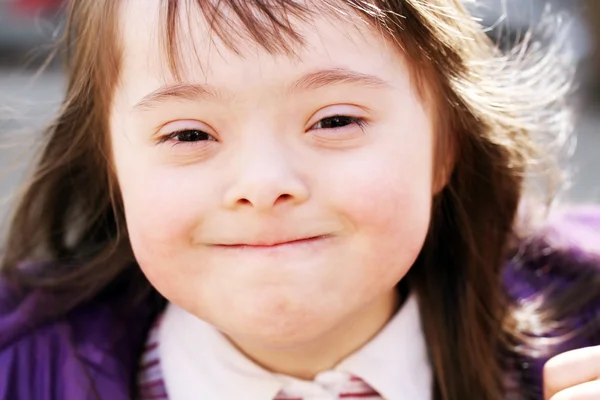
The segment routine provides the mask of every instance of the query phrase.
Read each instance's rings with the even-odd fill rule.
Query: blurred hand
[[[600,399],[600,346],[578,349],[560,354],[554,357],[547,362],[544,368],[544,400],[596,400]]]

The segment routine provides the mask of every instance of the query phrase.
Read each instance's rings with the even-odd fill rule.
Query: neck
[[[233,340],[232,341],[245,355],[264,368],[272,372],[286,375],[306,380],[312,380],[320,372],[332,369],[344,359],[359,349],[371,340],[387,323],[398,309],[401,300],[397,290],[393,290],[357,312],[346,319],[332,330],[318,339],[297,348],[281,350],[259,348]]]

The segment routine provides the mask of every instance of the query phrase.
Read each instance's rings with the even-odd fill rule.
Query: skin
[[[589,347],[566,352],[554,357],[546,363],[544,370],[544,399],[549,400],[594,400],[600,398],[600,347]]]
[[[414,262],[424,242],[429,223],[432,194],[433,146],[432,118],[412,86],[404,58],[375,33],[352,24],[342,25],[327,18],[297,28],[306,39],[305,46],[297,48],[299,59],[272,55],[249,43],[241,57],[206,36],[203,16],[195,15],[192,31],[181,40],[182,53],[199,55],[185,60],[182,85],[187,95],[150,99],[148,94],[177,83],[165,67],[165,58],[156,41],[158,7],[154,1],[130,1],[121,9],[123,64],[110,115],[113,160],[123,198],[129,235],[136,258],[150,281],[168,300],[218,328],[249,357],[270,370],[307,379],[332,366],[367,342],[383,327],[397,309],[399,301],[395,287]],[[340,81],[340,71],[357,78]],[[190,92],[188,84],[207,85]],[[184,128],[189,132],[174,137],[169,135]]]

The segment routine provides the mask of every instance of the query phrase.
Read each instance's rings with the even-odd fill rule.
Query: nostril
[[[278,197],[276,202],[281,201],[286,201],[292,199],[292,196],[289,194],[283,194]]]

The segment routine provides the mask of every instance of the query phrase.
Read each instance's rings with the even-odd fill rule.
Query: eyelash
[[[168,142],[172,142],[173,146],[180,145],[194,145],[194,143],[202,142],[215,141],[217,140],[211,135],[199,129],[181,129],[168,134],[162,137],[158,140],[157,144],[162,144]],[[204,137],[205,136],[213,139],[201,140],[176,140],[178,136],[187,133],[194,133]]]
[[[316,130],[329,129],[334,130],[341,129],[345,128],[351,125],[355,125],[362,129],[367,125],[367,121],[363,118],[358,117],[354,117],[340,114],[341,115],[335,115],[321,119],[308,130],[314,129]],[[325,128],[313,128],[318,124],[324,121],[331,121],[335,119],[345,119],[348,124],[339,127]]]
[[[157,144],[162,144],[168,142],[172,142],[173,146],[178,145],[192,145],[199,142],[217,141],[213,136],[199,129],[181,129],[168,134],[158,140]],[[355,125],[362,129],[367,125],[367,121],[363,118],[344,115],[332,115],[334,116],[327,117],[320,120],[311,126],[308,131],[313,130],[336,130],[343,129],[351,125]],[[325,128],[314,128],[319,124],[325,121],[334,122],[332,121],[338,119],[336,120],[345,120],[346,124],[341,126]],[[194,133],[203,137],[209,137],[205,140],[176,140],[178,136],[188,133]]]

